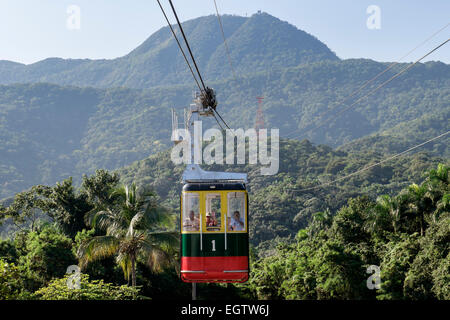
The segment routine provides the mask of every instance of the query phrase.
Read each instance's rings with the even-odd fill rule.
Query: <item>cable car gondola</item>
[[[243,173],[221,172],[204,171],[199,165],[193,163],[194,148],[199,148],[199,143],[193,142],[191,146],[192,163],[187,165],[182,178],[184,184],[181,196],[180,228],[181,248],[181,280],[187,282],[244,282],[248,280],[249,269],[248,196],[246,188],[247,174]],[[185,128],[193,135],[194,118],[213,115],[213,110],[204,104],[200,95],[191,106],[189,112],[185,114]],[[173,111],[173,132],[177,132],[178,121],[175,113]],[[175,133],[172,140],[177,144],[182,141]]]
[[[183,185],[181,200],[181,216],[180,220],[181,236],[181,279],[186,282],[244,282],[248,280],[249,266],[248,206],[248,196],[244,181],[222,180],[205,181],[199,182],[189,182]]]
[[[201,151],[201,142],[190,143],[191,155],[191,163],[187,165],[183,175],[183,187],[181,199],[180,227],[181,241],[181,279],[186,282],[193,282],[193,296],[195,296],[195,282],[244,282],[248,280],[249,268],[248,205],[248,197],[246,189],[247,175],[242,173],[214,172],[208,172],[201,169],[199,164],[195,164],[194,153]],[[193,131],[194,117],[214,117],[220,127],[224,129],[216,117],[216,114],[227,128],[229,127],[217,111],[217,102],[215,93],[213,89],[206,87],[173,4],[171,0],[169,2],[195,69],[196,74],[190,64],[173,28],[159,0],[157,1],[188,67],[199,89],[199,92],[185,119],[185,129],[190,132],[190,137],[194,137]],[[183,141],[178,134],[178,119],[175,113],[172,109],[172,140],[177,144]]]

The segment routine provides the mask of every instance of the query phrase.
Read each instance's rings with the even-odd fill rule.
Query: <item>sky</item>
[[[167,24],[155,0],[0,0],[0,60],[7,60],[29,64],[51,57],[72,58],[111,59],[125,55],[138,46],[153,33]],[[250,16],[260,10],[289,23],[313,35],[323,42],[342,59],[355,58],[367,58],[379,61],[397,61],[412,49],[450,22],[450,1],[446,0],[308,0],[273,0],[269,1],[253,0],[216,0],[221,14],[234,14],[244,16]],[[183,21],[206,15],[215,14],[214,0],[172,0],[180,19]],[[450,37],[450,25],[436,36],[405,58],[401,62],[414,61],[436,46]],[[438,60],[450,64],[450,42],[432,55],[423,61]],[[169,14],[170,8],[167,0],[161,0]]]

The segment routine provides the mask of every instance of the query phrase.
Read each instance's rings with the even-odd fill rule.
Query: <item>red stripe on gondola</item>
[[[188,282],[244,282],[248,280],[248,256],[234,256],[230,257],[181,257],[181,277],[183,281]]]

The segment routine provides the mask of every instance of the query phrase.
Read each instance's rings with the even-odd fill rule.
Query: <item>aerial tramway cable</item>
[[[216,1],[217,0],[214,0],[214,3],[217,15],[218,20],[222,35],[226,51],[229,64],[232,71],[233,76],[235,81],[237,81],[236,73],[235,72],[232,62],[231,57],[226,39],[224,31],[223,26],[218,9],[218,7]]]
[[[335,183],[368,170],[372,168],[402,155],[420,147],[431,142],[446,136],[450,133],[448,130],[447,132],[437,136],[422,143],[412,147],[402,152],[398,153],[383,160],[374,164],[365,167],[355,172],[345,176],[341,177],[330,182],[324,183],[317,186],[308,188],[300,189],[290,189],[290,191],[294,191],[299,192],[315,190]],[[450,41],[450,38],[445,41],[430,51],[412,64],[403,69],[399,72],[383,83],[372,90],[367,94],[356,101],[338,114],[337,116],[346,111],[364,98],[368,97],[370,95],[379,89],[383,86],[399,76],[411,68],[416,64],[432,53],[437,50]]]
[[[229,130],[230,128],[228,125],[221,116],[214,108],[213,111],[214,112],[219,116],[221,120],[225,125]]]
[[[391,64],[382,71],[372,78],[364,83],[364,84],[354,91],[349,95],[347,97],[343,98],[335,104],[335,106],[344,105],[348,105],[344,103],[347,100],[352,97],[378,78],[396,65],[400,63],[400,61],[409,55],[413,52],[431,39],[450,25],[450,23],[448,23],[438,30],[407,53],[401,57],[398,61]],[[327,110],[319,115],[319,118],[323,117],[326,113],[334,109],[333,107]],[[301,129],[296,129],[285,136],[287,137]],[[304,132],[309,132],[308,130]]]
[[[447,23],[447,24],[438,30],[411,50],[404,55],[395,62],[394,62],[387,66],[387,67],[372,78],[368,80],[361,86],[357,89],[355,90],[347,96],[342,99],[335,104],[335,107],[338,106],[355,95],[361,91],[385,73],[400,63],[400,61],[407,57],[408,56],[413,52],[431,39],[450,25],[450,23]],[[319,118],[323,117],[325,114],[334,109],[334,106],[319,114]]]
[[[223,132],[224,130],[224,129],[220,123],[219,122],[215,114],[213,112],[213,117],[214,117],[217,123],[221,129]]]
[[[158,3],[172,33],[184,58],[185,61],[188,66],[193,77],[200,91],[202,90],[198,81],[187,58],[181,45],[172,26],[169,21],[167,16],[159,0],[157,0]]]
[[[400,71],[387,80],[376,87],[363,96],[361,97],[341,111],[335,115],[321,122],[316,126],[304,132],[304,134],[312,131],[317,129],[321,127],[325,124],[339,117],[340,115],[353,107],[364,99],[371,95],[396,78],[403,74],[429,55],[443,46],[450,41],[450,38],[449,38],[417,60],[413,63],[404,68]]]
[[[202,84],[203,89],[206,93],[206,87],[203,80],[201,75],[194,57],[192,52],[185,34],[180,21],[177,14],[175,9],[171,0],[169,0],[169,2],[173,12],[176,19],[181,32],[190,55],[193,62],[198,75],[200,80]]]
[[[450,133],[450,131],[447,131],[447,132],[439,135],[435,137],[417,145],[410,148],[402,152],[396,154],[376,163],[365,167],[357,171],[329,182],[318,185],[318,186],[301,189],[289,189],[289,191],[301,192],[305,191],[309,191],[319,189],[323,187],[331,185],[337,182],[358,174],[362,172],[366,171],[374,167],[382,164],[388,161],[398,157],[411,151],[431,142],[441,138],[444,137]]]
[[[201,97],[203,95],[205,99],[208,103],[214,117],[220,128],[223,130],[222,126],[219,122],[215,114],[217,114],[225,126],[229,129],[231,129],[216,109],[215,106],[216,102],[214,97],[214,104],[210,106],[211,98],[210,93],[213,92],[211,88],[206,87],[191,49],[189,43],[185,34],[181,23],[179,19],[174,6],[171,0],[169,2],[178,25],[191,58],[195,68],[198,78],[200,79],[201,87],[199,83],[179,41],[171,25],[159,0],[157,1],[161,9],[176,41],[179,47],[195,81],[199,89]],[[215,97],[213,93],[211,94]]]

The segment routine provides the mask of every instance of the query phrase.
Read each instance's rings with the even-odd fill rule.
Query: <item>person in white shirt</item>
[[[243,219],[240,218],[240,214],[239,211],[235,211],[231,220],[230,227],[232,231],[243,231],[244,229],[245,224]]]
[[[189,217],[185,219],[183,226],[185,232],[186,231],[199,231],[199,220],[196,216],[194,212],[194,211],[191,210],[189,213]]]

